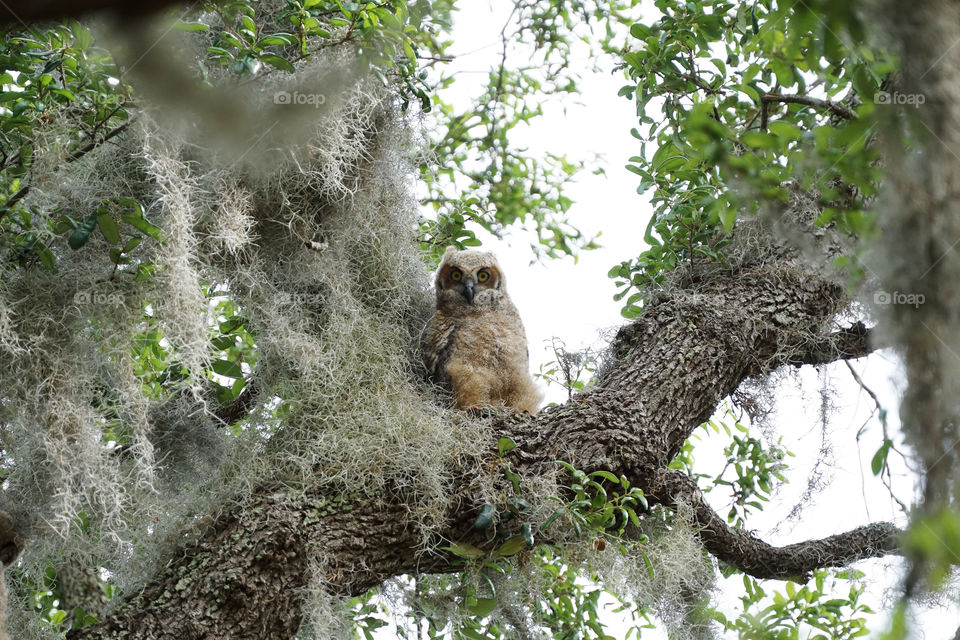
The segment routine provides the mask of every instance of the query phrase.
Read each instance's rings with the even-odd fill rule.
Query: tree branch
[[[809,349],[799,353],[789,360],[789,364],[796,366],[809,365],[820,365],[838,361],[855,359],[867,356],[879,347],[873,343],[874,332],[860,321],[853,325],[822,337],[809,345]]]
[[[72,162],[77,160],[85,155],[97,147],[113,138],[126,130],[133,120],[128,120],[107,133],[100,139],[93,139],[86,145],[72,152],[64,158],[64,162]]]
[[[88,144],[72,152],[65,157],[63,161],[67,163],[73,162],[81,158],[99,146],[125,131],[133,120],[128,121],[111,130],[100,139],[91,140]],[[12,196],[0,208],[0,221],[11,209],[14,204],[30,193],[30,185],[25,185]]]
[[[844,105],[826,100],[819,99],[802,95],[787,95],[767,93],[760,96],[763,103],[775,102],[800,104],[816,108],[822,110],[826,110],[837,116],[846,120],[851,120],[856,119],[856,114]]]
[[[67,633],[69,640],[97,640],[134,637],[143,640],[172,638],[193,639],[271,640],[292,638],[301,624],[306,587],[319,560],[324,560],[322,579],[332,595],[358,595],[392,575],[418,571],[416,551],[419,541],[415,528],[408,526],[408,511],[401,501],[315,491],[306,494],[276,485],[268,485],[255,492],[243,505],[237,506],[222,515],[200,521],[183,534],[184,543],[175,560],[163,567],[143,589],[129,598],[102,623]]]
[[[706,549],[719,560],[757,578],[790,579],[802,583],[809,579],[811,572],[817,568],[844,566],[856,561],[895,553],[899,553],[899,537],[902,532],[890,523],[874,523],[846,532],[824,538],[779,547],[775,547],[755,537],[747,531],[730,527],[705,500],[703,494],[692,478],[677,470],[665,470],[659,477],[650,497],[672,508],[691,507],[698,534]]]

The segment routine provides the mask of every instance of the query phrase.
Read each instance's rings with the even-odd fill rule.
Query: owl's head
[[[448,247],[444,255],[436,276],[435,285],[437,297],[437,308],[446,312],[478,310],[485,307],[494,307],[506,296],[505,279],[499,264],[492,253],[472,250],[459,251],[453,247]]]

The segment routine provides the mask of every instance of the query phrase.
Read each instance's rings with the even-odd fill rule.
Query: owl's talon
[[[496,413],[493,409],[489,407],[478,406],[472,406],[465,409],[465,412],[476,418],[486,418],[493,417]]]

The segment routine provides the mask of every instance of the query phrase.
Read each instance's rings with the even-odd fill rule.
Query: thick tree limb
[[[621,330],[614,344],[618,362],[595,388],[534,417],[510,417],[493,426],[496,433],[511,436],[518,446],[507,455],[511,468],[522,476],[543,475],[559,458],[586,470],[605,469],[627,477],[653,499],[670,507],[692,504],[703,543],[717,558],[758,577],[800,577],[815,569],[896,551],[896,531],[884,523],[827,538],[776,548],[729,527],[704,503],[692,480],[667,468],[685,440],[746,377],[809,357],[811,336],[827,335],[844,302],[842,287],[792,268],[746,270],[695,285],[694,290],[677,292],[648,307],[639,319]],[[100,638],[291,638],[301,619],[305,589],[317,567],[330,594],[357,595],[386,578],[405,573],[455,571],[460,569],[447,554],[418,558],[415,549],[421,540],[400,495],[345,497],[318,483],[317,489],[287,490],[268,484],[229,512],[210,515],[208,526],[190,533],[181,550],[136,596],[124,601],[102,624],[69,633],[70,640]],[[478,508],[466,488],[474,479],[464,470],[451,486],[446,540],[467,540]],[[493,443],[489,455],[492,466],[500,465]]]
[[[417,570],[414,550],[419,540],[415,530],[407,525],[407,511],[403,503],[366,498],[301,494],[278,487],[264,487],[241,507],[215,519],[208,519],[187,532],[187,541],[177,559],[102,624],[69,633],[69,638],[151,638],[269,639],[292,638],[301,622],[301,609],[311,568],[320,559],[326,559],[323,578],[333,594],[358,595],[390,576]]]
[[[692,510],[693,522],[706,549],[719,560],[758,578],[790,579],[805,583],[813,570],[824,567],[843,566],[862,559],[898,553],[900,530],[890,523],[876,523],[825,538],[775,548],[744,530],[730,527],[705,500],[703,494],[691,478],[678,470],[667,470],[659,476],[657,484],[650,497],[674,508],[686,506]]]
[[[867,356],[879,347],[872,342],[874,336],[872,331],[860,321],[851,326],[824,336],[812,342],[807,350],[797,354],[789,363],[795,366],[826,364],[842,360],[851,360]]]

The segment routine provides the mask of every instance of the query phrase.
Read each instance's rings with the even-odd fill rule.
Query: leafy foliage
[[[866,205],[878,189],[877,151],[871,146],[885,79],[893,68],[889,57],[862,44],[862,26],[849,4],[762,1],[751,3],[710,0],[681,3],[659,0],[660,17],[649,23],[634,22],[629,29],[633,39],[621,65],[634,83],[624,86],[620,94],[636,102],[641,128],[632,131],[641,149],[626,167],[639,176],[638,193],[651,191],[654,211],[644,239],[652,246],[635,260],[628,260],[609,271],[620,289],[616,299],[625,299],[624,316],[637,316],[647,290],[662,283],[669,273],[685,265],[694,273],[698,261],[725,264],[724,244],[739,216],[770,208],[770,202],[788,202],[790,184],[818,193],[823,211],[816,224],[831,224],[862,237],[876,232]]]
[[[770,597],[760,583],[748,576],[742,577],[746,594],[740,598],[743,614],[731,619],[719,613],[716,618],[729,631],[734,632],[743,640],[794,639],[801,633],[812,640],[827,640],[863,637],[870,633],[863,615],[873,613],[870,607],[860,602],[864,589],[862,581],[864,574],[857,571],[831,573],[820,569],[808,584],[799,587],[795,582],[786,581],[784,591],[775,591]],[[834,592],[840,580],[850,581],[848,592],[841,597]],[[758,609],[755,613],[749,612],[753,607]]]
[[[598,575],[585,576],[571,549],[548,543],[534,544],[531,523],[522,524],[520,536],[498,531],[493,518],[505,521],[526,515],[517,511],[517,501],[512,499],[508,508],[497,516],[494,505],[486,505],[477,517],[474,530],[489,531],[494,544],[482,548],[466,542],[451,542],[445,549],[463,560],[465,571],[459,576],[418,576],[415,583],[412,607],[404,612],[412,619],[415,632],[401,624],[392,628],[397,637],[468,638],[475,640],[506,640],[515,636],[517,625],[543,630],[560,639],[587,638],[614,640],[608,629],[612,613],[627,617],[633,634],[651,626],[646,609],[624,601],[598,585]],[[537,535],[546,537],[551,526],[561,518],[570,518],[578,537],[590,538],[594,552],[605,552],[609,540],[624,554],[639,553],[646,563],[648,573],[654,570],[641,549],[648,539],[640,532],[640,515],[648,509],[642,491],[605,471],[585,473],[564,462],[557,463],[570,473],[570,499],[553,497],[562,506],[537,528]],[[356,631],[367,639],[373,631],[389,624],[390,612],[388,604],[374,601],[381,590],[375,588],[354,603]],[[516,589],[509,577],[532,571],[533,583],[525,587],[529,594],[518,603],[516,594],[503,589]],[[451,599],[457,601],[457,616],[441,613],[433,604]],[[512,449],[509,442],[501,442],[501,459]],[[519,603],[529,611],[517,610]]]
[[[743,424],[728,410],[725,417],[732,419],[732,426],[723,421],[711,420],[701,425],[699,433],[709,436],[716,434],[727,436],[728,442],[723,446],[724,467],[714,476],[696,471],[695,457],[698,435],[690,438],[683,446],[680,453],[671,463],[671,468],[682,470],[698,480],[705,493],[717,492],[729,494],[728,522],[737,527],[745,527],[748,511],[762,511],[765,502],[769,502],[776,485],[786,482],[785,472],[788,468],[784,460],[793,454],[782,446],[779,441],[771,445],[756,436],[749,426]]]
[[[0,54],[5,71],[0,77],[0,103],[4,108],[0,118],[0,228],[0,254],[5,262],[26,266],[38,261],[47,269],[56,270],[56,241],[70,230],[70,248],[79,249],[99,223],[97,212],[84,212],[85,222],[79,223],[66,214],[61,222],[36,225],[34,212],[23,206],[23,199],[31,190],[31,169],[38,147],[45,152],[56,154],[62,162],[70,163],[122,132],[129,122],[130,88],[118,80],[120,74],[109,52],[95,45],[90,30],[75,21],[65,25],[48,28],[33,28],[0,34]],[[49,147],[50,125],[56,123],[65,131]],[[101,231],[114,237],[115,225],[105,216]],[[128,253],[136,248],[130,239],[123,245]]]
[[[569,486],[573,497],[569,501],[559,497],[551,498],[562,505],[544,523],[541,529],[545,530],[559,518],[565,516],[569,519],[577,536],[594,535],[594,546],[599,550],[605,549],[608,540],[616,542],[624,553],[637,550],[644,554],[640,546],[647,541],[646,536],[640,533],[641,525],[638,514],[648,510],[648,504],[641,490],[631,486],[627,479],[602,470],[586,473],[561,460],[557,463],[569,471],[574,482]]]
[[[491,69],[482,91],[467,108],[459,108],[437,96],[433,101],[438,136],[431,140],[431,152],[421,164],[421,177],[428,193],[424,201],[433,209],[435,219],[424,224],[422,237],[425,248],[437,258],[448,243],[463,248],[479,244],[468,227],[470,222],[498,236],[510,225],[519,224],[535,229],[538,241],[530,247],[536,255],[556,257],[598,247],[596,239],[586,237],[566,219],[572,204],[563,187],[587,166],[583,160],[571,160],[562,153],[550,152],[540,158],[525,152],[513,142],[515,130],[522,126],[534,126],[547,101],[559,103],[578,93],[578,75],[568,63],[573,53],[586,45],[585,56],[611,50],[616,35],[609,21],[636,5],[636,0],[622,0],[600,3],[523,0],[517,2],[500,35],[502,56],[499,65]],[[441,89],[453,84],[454,78],[440,75],[435,84]],[[593,27],[603,30],[597,38],[589,38],[585,31]]]

